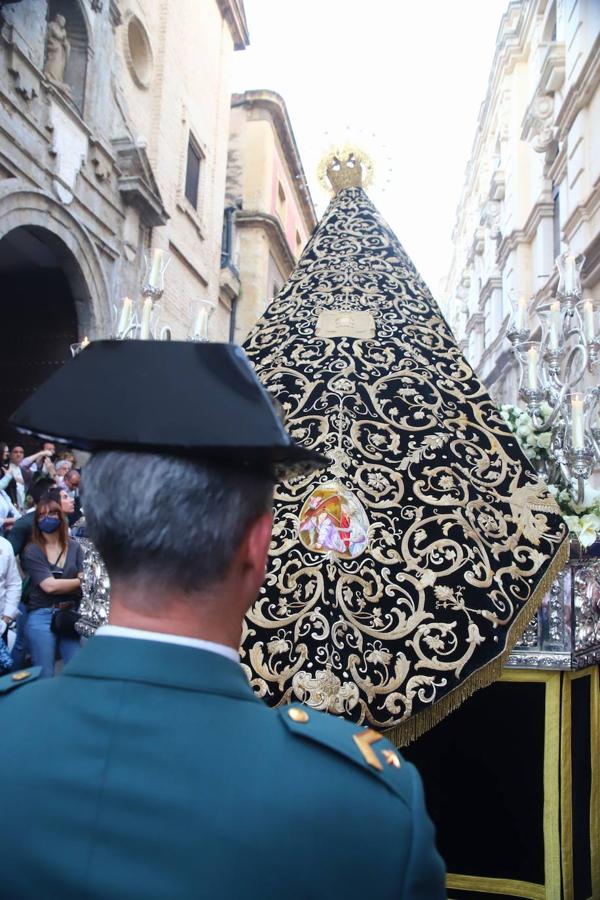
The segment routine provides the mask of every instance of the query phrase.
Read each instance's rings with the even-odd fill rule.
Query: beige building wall
[[[200,301],[207,300],[218,304],[210,324],[210,337],[216,340],[228,340],[230,301],[220,290],[220,257],[224,202],[233,51],[244,47],[247,39],[242,3],[211,0],[181,0],[159,3],[154,0],[124,0],[121,52],[123,96],[135,138],[146,145],[148,158],[169,218],[167,224],[153,231],[147,250],[160,246],[172,255],[166,275],[163,302],[164,320],[176,338],[185,338]],[[148,40],[151,76],[146,83],[137,76],[128,38],[128,26],[133,19],[143,30]],[[196,208],[184,195],[189,137],[201,155],[198,200]]]
[[[498,400],[516,403],[518,374],[504,333],[510,316],[510,295],[530,297],[531,328],[536,328],[535,307],[556,291],[555,257],[569,245],[574,253],[584,253],[587,259],[583,272],[584,295],[600,299],[600,4],[593,0],[519,0],[509,3],[501,22],[485,100],[482,104],[453,234],[454,254],[446,285],[445,312],[469,360]]]
[[[232,101],[228,171],[227,201],[235,208],[234,264],[239,271],[240,287],[235,310],[234,339],[241,342],[287,279],[316,224],[315,213],[284,101],[274,92],[263,90],[234,95]]]

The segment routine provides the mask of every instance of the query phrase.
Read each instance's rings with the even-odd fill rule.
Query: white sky
[[[315,179],[319,159],[332,143],[351,141],[364,147],[376,159],[375,181],[368,194],[394,230],[436,297],[442,301],[440,286],[447,273],[452,255],[451,233],[476,127],[479,108],[484,99],[501,18],[509,0],[275,0],[244,0],[250,33],[250,47],[235,54],[233,91],[271,88],[285,99],[318,216],[323,213],[327,200]]]

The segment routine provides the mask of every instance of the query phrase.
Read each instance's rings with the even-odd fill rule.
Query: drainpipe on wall
[[[237,310],[237,305],[239,297],[237,295],[231,299],[230,321],[229,326],[229,342],[234,343],[235,341],[236,314]]]

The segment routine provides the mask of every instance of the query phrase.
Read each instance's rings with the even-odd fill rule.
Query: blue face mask
[[[56,518],[46,516],[39,519],[38,525],[41,531],[45,533],[52,533],[56,531],[60,526],[60,520]]]

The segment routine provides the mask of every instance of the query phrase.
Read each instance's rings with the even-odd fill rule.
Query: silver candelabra
[[[506,333],[520,366],[519,396],[525,402],[536,434],[549,433],[549,470],[545,474],[552,483],[563,482],[577,503],[583,503],[585,484],[600,461],[600,388],[598,384],[598,362],[600,355],[600,334],[597,305],[593,299],[582,299],[581,270],[585,259],[583,255],[575,256],[568,249],[556,259],[559,276],[556,298],[535,310],[541,324],[531,333],[528,301],[521,296],[513,305],[513,314]],[[550,406],[549,416],[543,416],[541,410],[543,402]],[[584,388],[584,380],[593,384]]]

